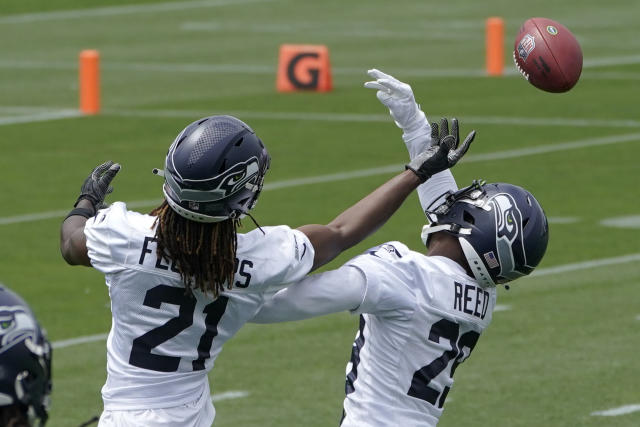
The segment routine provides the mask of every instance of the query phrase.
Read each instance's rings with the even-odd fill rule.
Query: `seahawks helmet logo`
[[[516,265],[526,265],[526,260],[523,241],[523,235],[522,214],[512,196],[506,193],[501,193],[494,196],[489,203],[492,205],[495,212],[496,228],[496,247],[501,268],[499,276],[509,280],[513,280],[526,274],[516,271]]]
[[[29,312],[25,311],[24,307],[18,306],[0,306],[0,353],[3,353],[16,344],[28,338],[35,339],[37,332],[37,326],[33,317]]]
[[[250,184],[252,180],[259,175],[260,168],[259,167],[258,159],[254,156],[245,162],[236,164],[217,177],[223,176],[222,180],[218,186],[219,189],[224,191],[225,196],[233,194]]]

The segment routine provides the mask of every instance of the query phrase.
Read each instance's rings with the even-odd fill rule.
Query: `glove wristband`
[[[418,178],[421,182],[422,183],[426,182],[431,176],[432,175],[427,175],[418,170],[414,168],[409,164],[405,165],[405,170],[411,170]]]
[[[76,207],[81,200],[85,200],[89,201],[92,205],[94,209],[94,211],[98,211],[97,210],[96,206],[101,202],[94,197],[88,194],[81,194],[77,199],[73,206]]]
[[[88,208],[74,208],[74,209],[70,211],[68,215],[65,218],[65,220],[72,216],[81,216],[87,218],[87,219],[92,217],[96,214],[95,210]]]

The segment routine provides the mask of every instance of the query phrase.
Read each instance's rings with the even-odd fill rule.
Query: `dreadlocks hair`
[[[228,219],[224,221],[215,223],[200,223],[183,218],[172,209],[165,200],[162,204],[153,210],[150,214],[156,216],[153,226],[156,226],[155,237],[157,244],[157,257],[173,263],[172,270],[179,272],[188,294],[194,289],[213,294],[215,298],[225,289],[231,289],[234,281],[237,245],[236,229],[241,225],[240,219]]]

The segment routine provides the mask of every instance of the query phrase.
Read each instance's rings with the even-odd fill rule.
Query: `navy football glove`
[[[120,165],[111,161],[108,161],[96,167],[86,179],[81,188],[81,194],[74,205],[75,208],[81,200],[88,200],[92,205],[94,209],[94,213],[105,206],[104,204],[104,200],[107,194],[111,193],[114,189],[110,185],[111,182],[120,169]]]
[[[437,124],[431,124],[432,129],[431,134],[433,145],[415,157],[410,163],[406,165],[406,169],[412,170],[419,178],[423,183],[435,174],[450,168],[454,166],[467,151],[476,134],[475,130],[471,131],[459,148],[459,128],[457,119],[452,119],[452,131],[450,135],[447,119],[443,118],[440,123],[440,130]]]

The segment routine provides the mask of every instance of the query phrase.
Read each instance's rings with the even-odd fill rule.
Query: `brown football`
[[[517,69],[533,86],[548,92],[565,92],[571,89],[578,81],[582,71],[583,57],[581,47],[572,33],[563,25],[550,19],[537,17],[528,19],[521,27],[515,41],[513,56]]]

